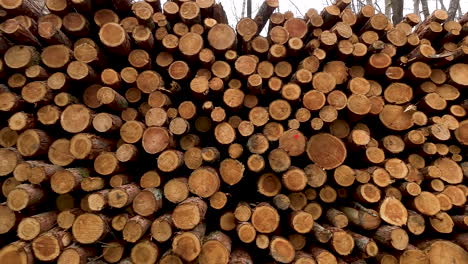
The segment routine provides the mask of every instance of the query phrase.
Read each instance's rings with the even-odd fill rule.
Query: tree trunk
[[[385,0],[385,14],[387,17],[391,17],[391,16],[392,0]]]
[[[428,1],[426,0],[420,0],[422,6],[422,10],[424,17],[425,20],[428,16],[429,18],[430,12],[429,14]]]
[[[420,16],[420,10],[419,8],[420,4],[420,0],[414,0],[413,3],[413,13],[417,15],[418,15],[419,18]]]
[[[454,19],[456,15],[457,10],[460,5],[460,0],[451,0],[449,6],[448,12],[448,16],[447,21],[449,21],[454,20]]]
[[[393,1],[391,2],[392,6],[392,12],[393,10],[392,20],[395,25],[396,24],[400,22],[403,18],[403,8],[404,2],[402,1]]]

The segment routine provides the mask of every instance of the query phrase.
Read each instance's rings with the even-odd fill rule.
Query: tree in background
[[[416,15],[420,16],[420,11],[419,7],[420,3],[420,0],[414,0],[413,3],[413,13],[418,14]]]
[[[393,24],[396,24],[402,21],[403,17],[403,9],[404,1],[402,0],[393,0],[391,4],[392,6],[392,13],[393,11],[392,18]]]
[[[392,1],[390,0],[385,0],[385,14],[387,17],[391,17],[391,13]]]
[[[456,13],[459,8],[460,2],[460,0],[451,0],[449,6],[448,11],[447,9],[448,15],[448,20],[454,20]]]
[[[429,18],[429,12],[428,1],[426,0],[420,0],[422,8],[423,16],[424,14],[424,18],[425,20],[428,16]]]

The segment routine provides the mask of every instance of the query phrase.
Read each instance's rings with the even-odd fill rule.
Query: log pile
[[[278,0],[265,0],[254,18],[241,18],[234,29],[228,23],[225,9],[213,0],[135,1],[125,0],[0,0],[0,187],[0,263],[199,263],[203,264],[242,263],[354,264],[373,263],[468,263],[467,151],[468,139],[468,13],[458,21],[447,21],[447,12],[438,9],[425,21],[410,13],[396,26],[371,6],[365,6],[356,14],[349,8],[350,0],[337,0],[319,12],[311,8],[303,17],[277,12]]]

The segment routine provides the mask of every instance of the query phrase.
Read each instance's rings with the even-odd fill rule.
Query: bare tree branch
[[[232,10],[231,10],[236,21],[235,21],[234,26],[235,28],[235,25],[239,22],[240,18],[239,18],[237,9],[235,4],[233,1],[233,6]],[[243,17],[243,12],[242,15]],[[244,1],[245,3],[245,0]]]
[[[288,1],[295,7],[299,14],[303,17],[304,16],[296,4],[291,0]]]
[[[443,2],[443,0],[439,0],[439,1],[441,5],[441,9],[447,11],[447,10]]]
[[[381,8],[379,4],[378,5],[378,1],[376,1],[375,0],[374,5],[379,13],[383,13]]]

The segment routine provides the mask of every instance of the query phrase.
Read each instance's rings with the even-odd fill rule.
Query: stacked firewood
[[[162,3],[158,0],[0,0],[0,187],[0,263],[190,263],[212,264],[233,263],[364,264],[468,263],[467,151],[468,139],[468,14],[457,21],[447,21],[447,11],[437,10],[423,22],[413,13],[396,25],[370,5],[353,14],[349,0],[338,0],[320,12],[310,8],[304,17],[295,17],[292,12],[277,13],[278,0],[265,0],[254,18],[241,18],[232,29],[221,4],[211,0],[175,0]]]

